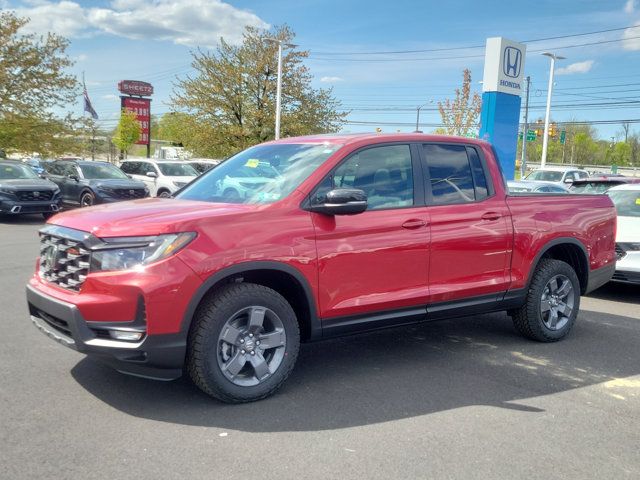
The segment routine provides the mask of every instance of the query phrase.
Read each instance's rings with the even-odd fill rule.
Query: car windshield
[[[39,178],[32,169],[26,166],[18,164],[14,165],[6,164],[2,164],[0,167],[0,180],[26,179],[30,179]]]
[[[526,180],[541,181],[550,181],[554,182],[561,181],[563,175],[563,171],[543,170],[537,170],[532,172],[526,176]]]
[[[118,168],[112,165],[103,163],[98,163],[94,164],[83,164],[79,165],[85,179],[128,179],[127,175]]]
[[[323,144],[269,144],[256,146],[239,153],[203,175],[175,197],[183,199],[228,203],[272,203],[287,196],[342,145],[325,143]]]
[[[191,177],[198,176],[198,173],[191,165],[183,163],[175,162],[169,163],[159,163],[157,164],[159,168],[163,175],[168,176],[186,176]]]
[[[599,194],[604,193],[608,190],[614,186],[615,186],[620,184],[624,182],[593,181],[595,182],[583,182],[575,183],[571,186],[571,190],[573,193],[592,194]]]
[[[619,216],[640,217],[640,190],[615,190],[607,192],[607,193],[613,202]]]

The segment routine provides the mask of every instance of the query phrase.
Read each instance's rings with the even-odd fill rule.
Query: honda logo
[[[518,78],[521,72],[522,58],[522,52],[517,48],[509,46],[505,48],[503,55],[503,71],[506,76],[513,78]]]

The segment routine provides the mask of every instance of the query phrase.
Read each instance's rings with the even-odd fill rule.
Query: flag
[[[98,115],[92,105],[87,92],[86,86],[83,81],[83,85],[84,107],[84,111],[89,113],[95,121],[99,118]]]

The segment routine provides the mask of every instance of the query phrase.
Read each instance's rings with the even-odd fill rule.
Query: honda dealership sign
[[[524,65],[526,50],[526,45],[514,42],[501,37],[487,38],[486,44],[483,88],[483,92],[501,92],[520,96],[523,92]]]

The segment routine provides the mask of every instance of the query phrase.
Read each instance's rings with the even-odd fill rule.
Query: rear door
[[[431,245],[429,275],[430,303],[450,302],[473,297],[491,296],[507,290],[512,231],[509,211],[504,198],[496,195],[482,152],[474,147],[461,144],[446,144],[435,143],[422,145],[424,167],[426,175],[426,197],[431,230]]]
[[[320,315],[325,321],[323,328],[331,329],[347,327],[349,323],[357,324],[356,316],[376,312],[406,310],[393,320],[400,323],[421,310],[409,308],[426,305],[428,294],[427,278],[429,253],[428,246],[429,237],[428,217],[424,203],[418,148],[407,143],[369,147],[358,151],[347,158],[325,179],[311,196],[311,201],[322,201],[322,196],[332,188],[359,188],[368,195],[368,210],[356,215],[327,215],[311,213],[315,230],[319,267],[319,295]],[[392,321],[382,316],[379,321]]]

